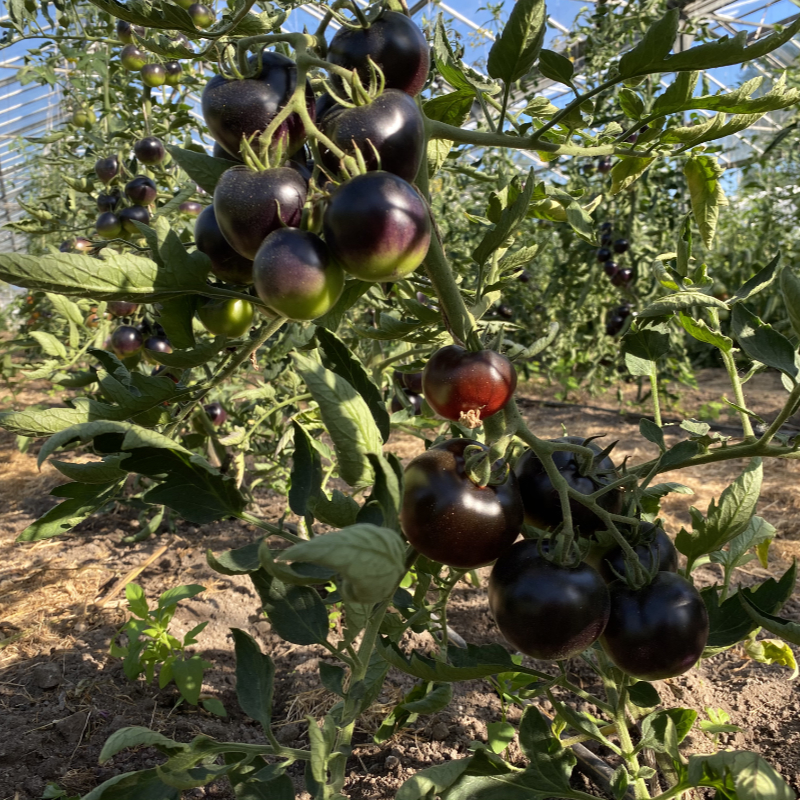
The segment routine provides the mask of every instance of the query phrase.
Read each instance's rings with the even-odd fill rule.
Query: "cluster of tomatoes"
[[[604,271],[614,286],[626,288],[633,279],[633,270],[629,268],[622,268],[614,259],[616,255],[624,255],[629,249],[629,241],[623,238],[613,239],[612,224],[606,220],[601,226],[600,248],[596,252],[597,261],[603,264]]]
[[[571,497],[568,502],[572,524],[581,541],[582,560],[556,560],[552,545],[564,521],[564,505],[543,463],[533,450],[526,450],[511,469],[501,462],[488,464],[481,480],[476,464],[491,457],[488,446],[468,438],[456,438],[433,446],[406,467],[401,519],[404,536],[422,555],[454,568],[469,569],[495,562],[489,583],[489,605],[500,631],[516,649],[534,658],[557,661],[576,656],[599,641],[608,658],[623,671],[639,680],[658,680],[682,674],[700,659],[708,637],[709,623],[704,601],[691,583],[678,574],[677,550],[661,527],[645,522],[625,533],[649,581],[643,586],[633,584],[622,546],[601,547],[597,535],[608,526],[596,512]],[[422,374],[421,388],[429,404],[440,416],[476,426],[480,420],[502,409],[513,394],[517,382],[513,367],[504,356],[492,351],[469,352],[453,345],[435,352]],[[607,487],[596,501],[602,511],[619,515],[625,504],[624,491],[611,485],[620,477],[613,460],[594,441],[567,436],[552,442],[587,447],[594,456],[587,464],[573,451],[555,450],[554,467],[573,491],[587,496]],[[550,535],[517,541],[524,522]]]
[[[255,170],[247,152],[294,95],[297,83],[297,67],[289,57],[265,50],[250,58],[251,76],[243,79],[217,75],[208,82],[202,94],[202,114],[215,143],[214,155],[237,162],[222,174],[210,205],[196,218],[195,246],[209,257],[214,276],[234,285],[253,285],[258,296],[274,313],[293,320],[313,320],[329,311],[342,293],[346,274],[369,282],[392,282],[406,277],[424,261],[430,240],[431,224],[427,206],[412,184],[424,154],[423,118],[413,98],[423,87],[429,68],[429,49],[421,30],[404,14],[385,12],[366,29],[340,29],[330,43],[328,57],[330,64],[356,71],[367,81],[371,60],[383,70],[385,90],[369,100],[341,103],[345,91],[334,75],[332,87],[341,97],[326,93],[316,99],[309,83],[305,88],[305,110],[331,144],[346,155],[361,156],[367,173],[348,177],[338,156],[322,145],[318,149],[323,186],[312,180],[313,166],[305,149],[306,131],[300,114],[294,111],[278,126],[270,145],[273,154],[277,143],[289,159],[282,165]]]
[[[145,29],[122,20],[118,20],[116,24],[116,31],[118,39],[124,43],[120,56],[121,63],[127,71],[138,71],[145,86],[152,88],[156,88],[161,86],[176,87],[180,84],[183,73],[182,67],[178,61],[171,60],[163,63],[151,60],[151,55],[139,47],[134,40],[134,35],[141,39],[145,34]],[[178,34],[176,42],[188,47],[189,43],[187,38],[182,34]],[[207,10],[205,6],[200,6],[201,9]]]

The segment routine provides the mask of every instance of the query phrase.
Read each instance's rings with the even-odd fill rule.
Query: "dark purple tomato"
[[[613,227],[613,225],[611,221],[605,221],[599,226],[601,231],[611,231]]]
[[[241,159],[229,153],[216,141],[213,146],[212,155],[217,158],[221,158],[238,164],[242,163]]]
[[[243,336],[251,328],[254,314],[253,305],[246,300],[232,299],[224,299],[222,300],[208,300],[199,306],[197,313],[200,320],[208,332],[217,335],[223,335],[233,339]]]
[[[602,634],[609,618],[610,601],[608,588],[599,574],[587,564],[570,567],[556,565],[540,554],[538,541],[524,540],[516,543],[497,560],[490,577],[488,591],[489,606],[499,629],[511,645],[524,654],[542,660],[562,660],[576,656],[592,645]]]
[[[139,229],[135,223],[140,223],[145,225],[149,225],[150,219],[150,213],[144,206],[134,205],[121,210],[118,215],[122,223],[123,230],[130,234],[140,234]]]
[[[604,233],[600,238],[600,246],[606,248],[612,245],[613,240],[612,236],[609,231],[609,233]]]
[[[563,522],[559,495],[546,473],[544,466],[533,451],[529,450],[524,453],[515,466],[526,515],[526,522],[545,530],[554,528]],[[594,466],[594,474],[582,475],[578,456],[568,451],[558,451],[553,454],[555,466],[573,489],[587,495],[616,480],[618,476],[613,461],[607,456]],[[606,528],[605,523],[585,506],[574,499],[569,499],[573,525],[583,536],[590,536],[595,532]],[[598,504],[610,513],[620,514],[623,503],[623,493],[617,489],[603,494],[598,500]],[[549,441],[583,445],[585,440],[581,437],[569,436]],[[602,449],[592,440],[586,446],[598,455]]]
[[[325,243],[315,234],[294,228],[283,228],[273,232],[264,240],[255,257],[253,264],[254,285],[259,296],[264,303],[279,314],[293,320],[311,320],[321,316],[331,309],[341,294],[344,284],[344,274],[340,266],[333,260]]]
[[[200,215],[204,209],[203,205],[194,201],[184,201],[179,206],[179,210],[180,212],[189,216],[196,217]]]
[[[128,317],[134,314],[138,308],[138,304],[130,301],[110,301],[107,305],[107,311],[117,317]]]
[[[604,272],[607,276],[612,277],[618,272],[619,266],[617,262],[613,261],[606,261],[603,265]]]
[[[602,174],[605,174],[611,171],[613,165],[611,158],[605,157],[598,160],[597,171]]]
[[[164,160],[166,153],[163,143],[156,137],[150,136],[139,140],[134,145],[134,156],[142,163],[148,165],[155,165],[160,163]]]
[[[262,68],[254,77],[241,80],[229,80],[221,76],[215,76],[206,84],[202,97],[202,113],[212,137],[232,155],[239,156],[243,136],[249,138],[259,132],[263,132],[282,107],[288,102],[296,87],[297,71],[295,62],[281,54],[265,50],[261,52]],[[300,117],[295,112],[279,127],[278,136],[283,139],[286,152],[290,155],[305,142],[306,134]],[[307,81],[306,90],[307,107],[312,120],[316,117],[313,91]],[[251,65],[255,65],[257,59],[251,58]],[[253,141],[257,151],[258,141]]]
[[[427,79],[430,66],[430,50],[422,31],[409,17],[395,11],[385,11],[368,29],[340,28],[334,36],[328,50],[328,60],[333,64],[349,69],[356,69],[366,86],[370,78],[369,58],[379,66],[384,74],[386,88],[400,90],[414,97],[421,91]],[[341,85],[341,79],[333,75],[334,85]]]
[[[637,142],[639,135],[638,131],[635,131],[627,137],[626,136],[625,141],[629,143],[634,144]]]
[[[119,174],[119,163],[116,155],[104,158],[98,159],[95,164],[95,173],[102,183],[106,185],[112,181]]]
[[[82,237],[78,237],[74,239],[62,242],[59,248],[59,252],[87,253],[91,252],[94,247],[90,240]]]
[[[631,315],[632,311],[632,306],[626,303],[617,308],[615,313],[624,318],[626,318]]]
[[[229,245],[219,228],[214,211],[213,205],[206,207],[197,218],[194,229],[195,243],[198,250],[209,257],[213,274],[222,281],[238,285],[250,285],[253,281],[253,262],[240,255]]]
[[[136,176],[125,185],[125,194],[133,203],[144,206],[150,205],[156,198],[158,193],[156,185],[151,178],[144,176]]]
[[[324,123],[324,118],[330,111],[337,110],[342,108],[328,92],[323,92],[316,100],[315,106],[316,118],[317,123],[321,125]]]
[[[110,211],[114,211],[117,207],[121,199],[119,190],[115,189],[114,191],[108,193],[104,192],[99,194],[96,201],[97,208],[99,212]]]
[[[619,334],[623,328],[625,323],[625,319],[617,314],[607,319],[605,331],[608,336],[615,336]]]
[[[445,419],[466,422],[474,427],[478,421],[494,414],[504,407],[512,396],[517,384],[517,374],[511,362],[504,356],[492,350],[468,351],[455,344],[440,349],[430,358],[423,372],[423,393],[432,409]]]
[[[508,320],[512,319],[514,315],[513,310],[510,306],[503,304],[497,307],[497,311],[498,315],[503,318]]]
[[[625,269],[620,269],[611,277],[611,281],[614,286],[621,287],[627,286],[632,281],[633,273],[631,269],[623,268]]]
[[[118,216],[111,212],[104,212],[97,217],[95,225],[98,235],[104,238],[109,239],[117,238],[123,232],[122,223]]]
[[[597,250],[596,253],[596,257],[599,262],[606,262],[612,259],[613,255],[610,249],[604,247]]]
[[[655,567],[658,571],[677,572],[678,566],[678,553],[669,535],[661,528],[649,522],[641,522],[639,529],[639,534],[636,540],[632,544],[642,566],[648,571]],[[615,545],[601,557],[599,568],[599,572],[606,582],[611,583],[619,577],[625,575],[625,564],[624,553],[620,545]]]
[[[157,336],[151,336],[144,341],[144,356],[147,361],[154,364],[159,363],[147,353],[149,352],[167,354],[172,353],[173,349],[168,339]]]
[[[112,333],[110,339],[110,345],[113,352],[120,358],[126,358],[139,352],[143,345],[143,338],[141,333],[137,328],[130,326],[124,325],[116,328]]]
[[[213,207],[219,227],[226,239],[237,253],[252,260],[262,243],[270,233],[284,226],[297,227],[300,223],[307,192],[307,183],[297,171],[287,167],[274,168],[261,172],[255,172],[244,166],[234,166],[223,173],[215,189]]]
[[[121,19],[117,21],[115,26],[117,37],[123,44],[131,44],[133,41],[133,34],[141,38],[145,35],[145,30],[142,26],[134,25]]]
[[[166,69],[159,63],[147,63],[141,70],[141,77],[144,84],[149,87],[154,88],[164,85],[166,81]]]
[[[357,148],[362,153],[368,170],[373,171],[378,169],[397,175],[410,183],[414,181],[424,154],[425,139],[423,117],[414,99],[402,91],[389,89],[369,104],[352,108],[328,111],[322,124],[325,134],[338,146],[352,156]],[[339,168],[339,160],[326,149],[321,149],[323,163],[331,173],[336,174]]]
[[[132,43],[124,46],[120,54],[121,63],[126,70],[131,71],[140,71],[147,62],[147,54],[136,45]]]
[[[203,29],[210,27],[213,23],[215,19],[214,12],[206,5],[198,3],[192,3],[187,10],[193,21],[196,26]]]
[[[333,193],[323,219],[324,237],[335,257],[347,272],[363,280],[373,282],[396,281],[413,272],[422,262],[427,254],[431,233],[431,222],[426,204],[410,184],[393,174],[381,171],[360,175],[342,185]]]
[[[405,469],[404,489],[401,513],[402,529],[409,543],[425,556],[446,565],[462,569],[469,569],[489,563],[497,558],[512,545],[521,528],[523,511],[515,477],[510,471],[502,483],[481,488],[474,484],[466,474],[465,450],[470,444],[486,450],[486,446],[470,439],[453,439],[433,447],[411,461]]]
[[[406,389],[402,389],[413,410],[415,416],[420,416],[422,413],[422,404],[423,400],[421,396]],[[404,409],[405,407],[397,396],[393,396],[391,402],[390,407],[391,413],[396,413]]]
[[[626,252],[629,248],[629,242],[625,239],[620,239],[614,240],[613,248],[615,253],[622,254]]]
[[[164,64],[165,76],[165,84],[172,87],[179,86],[183,72],[180,63],[176,61],[169,61]]]
[[[293,154],[286,163],[287,167],[295,169],[306,182],[309,182],[312,176],[314,168],[314,161],[308,148],[304,146]]]
[[[406,389],[410,392],[417,394],[421,394],[423,390],[423,372],[402,372],[395,370],[393,374],[393,378],[402,388]]]
[[[674,572],[658,572],[651,583],[639,590],[631,589],[622,579],[610,583],[611,611],[608,623],[601,639],[602,647],[613,663],[627,674],[640,680],[651,681],[675,677],[689,670],[700,658],[708,639],[709,623],[706,607],[698,591],[684,578]]]
[[[214,402],[204,406],[204,409],[212,424],[219,426],[223,424],[227,419],[227,412],[219,402]]]
[[[527,271],[523,270],[516,279],[523,284],[529,283],[530,279],[529,273]]]

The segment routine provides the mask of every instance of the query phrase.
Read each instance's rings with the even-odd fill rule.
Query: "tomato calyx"
[[[485,445],[475,443],[467,446],[464,451],[465,463],[465,472],[470,481],[478,488],[484,488],[488,486],[497,486],[503,484],[507,481],[510,470],[510,466],[507,461],[498,457],[498,453],[503,454],[506,448],[494,445],[490,448]]]

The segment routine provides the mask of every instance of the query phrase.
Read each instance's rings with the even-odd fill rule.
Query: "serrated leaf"
[[[518,0],[512,8],[502,32],[490,49],[487,66],[488,73],[493,78],[501,80],[508,84],[525,76],[531,69],[538,55],[543,41],[546,28],[546,12],[544,0]]]
[[[701,319],[695,319],[679,311],[679,321],[681,325],[691,336],[699,341],[705,342],[713,345],[724,352],[730,352],[733,346],[733,341],[729,338],[720,333],[711,330],[705,321]]]
[[[720,179],[723,171],[714,157],[706,155],[699,155],[689,159],[684,166],[684,172],[689,189],[694,216],[706,247],[711,249],[716,228],[720,207],[728,204]]]
[[[786,337],[761,320],[746,307],[745,303],[738,303],[733,307],[732,316],[733,333],[742,349],[750,358],[780,371],[793,380],[797,381],[798,373],[795,349]]]
[[[739,290],[737,290],[731,299],[731,304],[741,301],[746,300],[770,286],[778,276],[780,274],[779,265],[781,253],[778,253],[768,264],[749,279],[745,283]]]
[[[632,157],[622,156],[614,165],[611,170],[612,182],[611,194],[614,195],[624,191],[634,184],[654,161],[656,158],[646,157]]]
[[[693,308],[713,307],[728,310],[728,306],[722,301],[712,296],[701,292],[680,291],[654,301],[644,308],[638,315],[641,318],[659,317]]]

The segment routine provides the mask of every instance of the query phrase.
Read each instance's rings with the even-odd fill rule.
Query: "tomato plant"
[[[287,34],[282,27],[294,2],[233,4],[220,15],[199,3],[93,1],[66,10],[22,74],[45,82],[63,56],[83,65],[64,79],[71,118],[34,155],[25,219],[11,227],[29,238],[29,254],[0,254],[0,279],[27,289],[10,380],[45,379],[70,397],[62,408],[3,411],[0,424],[27,444],[40,438],[39,461],[72,449],[80,461],[53,460],[73,494],[19,534],[23,543],[57,536],[118,499],[136,503],[147,521],[179,517],[198,525],[232,517],[256,528],[262,538],[237,551],[208,556],[221,574],[250,575],[272,629],[294,646],[321,645],[337,662],[320,661],[320,681],[340,700],[309,726],[309,748],[286,747],[277,740],[270,708],[275,666],[250,633],[233,629],[239,704],[263,728],[264,740],[244,744],[199,737],[189,744],[143,728],[118,730],[106,743],[104,761],[130,746],[155,746],[167,760],[155,769],[111,778],[86,795],[93,800],[138,796],[177,800],[180,790],[227,778],[237,797],[293,797],[292,766],[304,763],[306,789],[314,800],[345,798],[359,719],[380,694],[390,666],[416,679],[414,689],[385,719],[377,739],[449,704],[456,681],[489,678],[523,711],[517,727],[504,719],[525,755],[512,764],[491,741],[475,743],[467,756],[408,777],[397,798],[590,798],[572,782],[573,746],[590,739],[614,757],[612,796],[668,800],[706,787],[731,800],[788,800],[793,795],[782,777],[754,753],[682,754],[675,718],[687,732],[695,719],[652,686],[765,631],[798,645],[797,624],[778,616],[794,589],[796,568],[751,588],[734,588],[733,573],[771,538],[769,523],[755,514],[765,462],[797,458],[797,440],[784,424],[800,407],[798,356],[800,279],[779,261],[737,267],[737,283],[720,293],[713,247],[725,186],[718,157],[723,136],[750,127],[761,113],[798,106],[800,92],[782,82],[755,97],[755,83],[729,94],[696,94],[701,71],[763,59],[800,32],[800,18],[765,35],[702,42],[671,52],[682,20],[677,6],[661,14],[653,1],[584,12],[582,64],[542,47],[547,15],[542,0],[519,0],[503,13],[483,73],[465,65],[441,15],[420,29],[400,0],[325,3],[317,31]],[[516,401],[517,380],[539,370],[570,387],[595,377],[636,382],[653,407],[640,426],[644,459],[613,463],[610,446],[572,434],[546,441],[526,425]],[[728,441],[694,418],[681,421],[681,441],[668,443],[662,411],[667,377],[691,380],[691,357],[717,358],[727,374],[742,435]],[[531,665],[497,645],[458,647],[447,622],[448,602],[457,585],[494,560],[486,604],[510,647],[548,663]],[[658,524],[662,498],[688,488],[660,475],[730,460],[745,464],[739,477],[672,539]],[[764,368],[780,373],[786,393],[781,411],[767,424],[748,405],[743,383]],[[252,514],[260,485],[285,495],[292,525]],[[43,36],[29,4],[14,2],[5,42]],[[392,451],[392,430],[417,435],[426,450],[404,466]],[[527,153],[563,165],[565,180],[556,184],[522,168]],[[568,85],[576,94],[557,108],[538,91],[542,77]],[[697,590],[695,569],[708,561],[722,566],[722,580]],[[597,680],[576,685],[564,661],[579,656]],[[409,651],[407,632],[432,634],[425,651]],[[686,119],[697,110],[715,110],[718,122]],[[201,93],[201,119],[191,114],[194,91]]]

